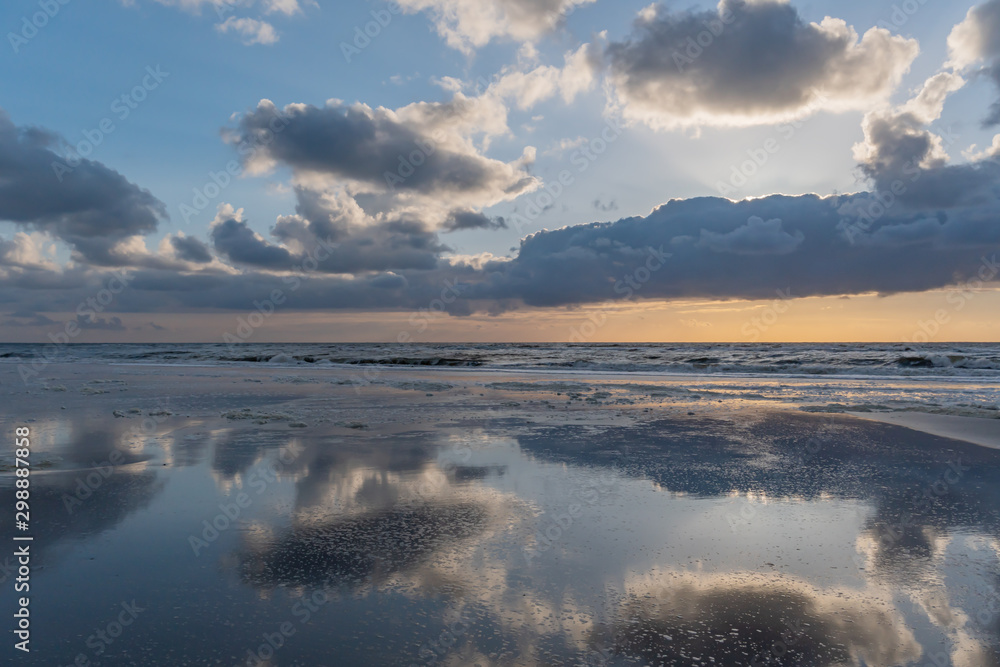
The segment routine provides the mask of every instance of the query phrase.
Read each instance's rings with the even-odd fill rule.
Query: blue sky
[[[695,120],[646,105],[638,117],[640,87],[628,90],[615,75],[639,77],[638,47],[615,64],[614,47],[651,46],[634,25],[644,8],[657,15],[649,24],[676,31],[683,16],[708,16],[720,10],[715,3],[586,2],[551,29],[530,33],[530,21],[476,42],[446,17],[465,0],[405,0],[402,7],[379,2],[290,2],[279,0],[139,0],[92,3],[69,0],[30,40],[18,40],[25,19],[41,11],[38,1],[4,3],[0,20],[7,38],[0,64],[0,104],[16,128],[40,127],[66,141],[50,149],[59,156],[110,118],[115,127],[86,158],[116,171],[161,202],[168,217],[142,235],[151,253],[162,239],[182,233],[212,244],[210,228],[222,203],[244,211],[239,223],[267,240],[279,217],[294,215],[299,198],[293,188],[308,179],[301,164],[277,157],[263,174],[238,178],[188,221],[181,208],[238,154],[221,134],[241,132],[241,119],[252,118],[261,100],[323,108],[329,99],[395,111],[418,102],[453,103],[458,80],[466,97],[476,97],[476,81],[496,82],[541,68],[570,69],[563,57],[584,47],[591,58],[587,84],[569,98],[556,93],[521,110],[515,92],[502,99],[507,131],[467,136],[478,158],[513,166],[530,146],[535,159],[517,164],[539,184],[517,196],[463,200],[453,206],[510,222],[567,169],[574,179],[552,207],[523,224],[441,233],[442,219],[424,221],[448,247],[441,257],[491,255],[516,259],[522,237],[533,232],[649,214],[668,200],[721,195],[717,185],[770,140],[779,147],[744,185],[726,193],[730,199],[869,191],[877,177],[862,168],[853,147],[866,141],[863,120],[875,107],[900,108],[950,61],[948,37],[974,4],[911,1],[912,16],[901,12],[902,2],[791,2],[803,30],[827,17],[841,18],[861,36],[872,26],[890,27],[898,82],[875,81],[879,90],[863,102],[841,89],[829,105],[774,107],[781,120],[762,114],[731,122],[718,107]],[[992,54],[985,46],[962,71],[965,78],[922,131],[957,138],[946,147],[951,167],[969,162],[961,153],[975,143],[982,152],[997,132],[981,122],[998,93],[986,75]],[[7,238],[26,230],[52,235],[57,265],[85,266],[78,248],[36,220],[5,215],[1,201],[0,229]],[[624,126],[619,138],[583,172],[572,162],[580,142],[598,137],[610,119]],[[149,67],[169,74],[122,120],[111,105],[142,83]],[[269,24],[263,43],[248,44],[252,37],[219,29],[226,19]],[[345,58],[344,49],[375,16],[391,17],[367,45]],[[836,65],[866,86],[880,75],[862,72],[864,62]],[[697,297],[749,298],[754,295],[695,289]],[[729,63],[707,64],[713,44],[697,67],[737,68]],[[788,69],[769,73],[757,70],[765,87]],[[233,259],[225,271],[275,268],[241,266]],[[517,0],[490,0],[496,7],[517,6]],[[783,1],[755,0],[751,11]],[[548,5],[569,6],[577,0],[552,0]],[[747,62],[768,63],[759,55],[747,54]],[[314,192],[340,186],[328,180]],[[558,306],[578,304],[574,299],[556,300]],[[351,195],[364,206],[365,193]],[[400,275],[392,265],[378,269]],[[752,48],[767,51],[763,40]]]

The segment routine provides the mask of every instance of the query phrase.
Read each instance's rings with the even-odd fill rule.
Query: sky
[[[11,0],[0,12],[0,342],[882,341],[915,343],[1000,340],[1000,0],[982,3],[738,0],[657,3],[601,0],[424,0],[325,2],[306,0]]]

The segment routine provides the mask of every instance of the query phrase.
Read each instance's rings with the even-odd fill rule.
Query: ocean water
[[[458,368],[632,374],[807,378],[821,376],[872,378],[950,378],[1000,379],[1000,343],[935,344],[920,346],[893,343],[769,344],[718,343],[654,344],[291,344],[254,343],[237,345],[215,344],[108,344],[52,345],[0,344],[0,363],[23,363],[41,358],[67,362],[82,361],[139,364],[234,365],[317,366],[332,365]]]
[[[391,377],[413,370],[449,375],[474,373],[488,384],[491,376],[517,374],[530,383],[581,381],[611,391],[617,400],[631,402],[655,384],[655,396],[667,391],[673,402],[735,401],[818,412],[875,412],[918,411],[961,416],[1000,418],[1000,344],[940,344],[917,348],[901,344],[301,344],[114,344],[57,346],[0,344],[0,364],[14,364],[30,370],[31,384],[45,383],[45,362],[80,363],[139,366],[239,367],[272,371],[288,377],[309,368],[311,377],[328,370],[331,381],[368,385],[394,385]]]

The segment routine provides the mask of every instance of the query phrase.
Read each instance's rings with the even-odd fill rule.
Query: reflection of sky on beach
[[[46,612],[35,619],[37,649],[26,664],[70,664],[78,653],[113,664],[241,664],[286,622],[293,630],[267,665],[749,664],[782,654],[782,664],[924,665],[943,659],[962,666],[997,664],[1000,554],[1000,452],[853,420],[796,415],[743,421],[666,420],[630,427],[487,425],[477,428],[445,424],[434,432],[325,434],[303,431],[188,423],[182,430],[159,433],[68,514],[64,497],[114,445],[130,443],[127,419],[98,427],[57,421],[38,429],[57,465],[35,479],[39,515],[32,594]],[[133,599],[146,611],[99,657],[87,637],[114,618],[117,605]],[[306,618],[304,603],[318,594],[329,598]],[[922,492],[936,487],[944,492],[921,504]],[[231,520],[239,494],[248,499]]]

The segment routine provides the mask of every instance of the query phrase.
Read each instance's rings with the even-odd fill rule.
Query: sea
[[[543,382],[548,377],[578,376],[589,381],[661,381],[707,396],[793,403],[808,409],[835,411],[915,410],[980,417],[1000,417],[1000,343],[942,343],[922,345],[899,343],[663,343],[636,344],[501,343],[407,344],[371,343],[261,343],[213,344],[76,344],[70,345],[0,344],[0,364],[36,364],[45,361],[162,366],[269,368],[291,373],[296,369],[352,369],[360,383],[377,383],[380,371],[413,368],[458,372],[519,373]]]
[[[235,345],[213,343],[209,344],[80,344],[60,346],[33,344],[0,344],[0,362],[19,363],[45,354],[67,362],[81,361],[138,364],[249,366],[267,364],[284,366],[367,365],[465,368],[540,371],[581,371],[607,373],[676,374],[784,377],[840,376],[849,377],[930,377],[1000,379],[1000,343],[933,344],[920,346],[891,343],[840,343],[818,344],[769,343],[532,344],[488,343],[479,344],[299,343],[250,343]]]

